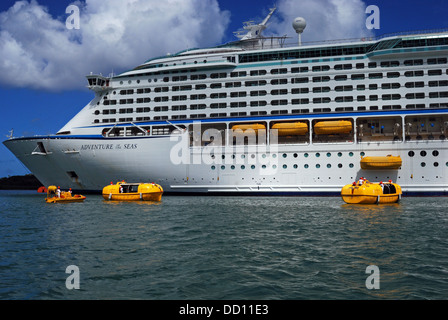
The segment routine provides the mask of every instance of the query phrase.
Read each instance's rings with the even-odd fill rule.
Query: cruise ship
[[[402,186],[403,195],[448,195],[448,29],[387,35],[376,38],[322,42],[286,45],[287,37],[266,37],[261,34],[275,9],[260,24],[246,23],[237,41],[210,48],[194,49],[151,59],[132,69],[117,75],[89,74],[86,79],[94,97],[79,113],[54,135],[11,138],[3,143],[44,185],[55,185],[85,192],[97,192],[112,181],[153,182],[161,185],[167,194],[234,195],[339,195],[342,187],[362,177],[371,181],[392,181]],[[293,25],[299,36],[306,26],[304,19],[296,19]]]

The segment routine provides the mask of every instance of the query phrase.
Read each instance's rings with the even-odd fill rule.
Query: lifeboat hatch
[[[37,142],[37,146],[35,148],[32,152],[31,154],[34,155],[44,155],[51,154],[51,152],[47,152],[45,147],[42,142]]]
[[[67,171],[67,175],[68,175],[72,182],[77,183],[79,183],[79,178],[77,174],[75,173],[77,172],[71,171]]]

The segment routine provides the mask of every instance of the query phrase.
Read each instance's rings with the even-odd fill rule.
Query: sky
[[[3,143],[12,128],[15,137],[54,134],[93,98],[93,93],[88,90],[85,76],[91,72],[106,75],[113,73],[118,74],[134,67],[151,58],[188,49],[214,46],[236,40],[233,32],[241,28],[244,21],[261,22],[275,4],[277,9],[264,32],[264,36],[275,35],[292,37],[287,42],[297,42],[297,36],[291,25],[295,17],[304,17],[308,23],[302,38],[303,43],[312,41],[359,38],[405,31],[448,28],[448,1],[443,0],[269,0],[143,0],[1,0],[0,5],[0,139]],[[4,145],[0,143],[0,177],[28,174],[29,172]],[[374,13],[365,9],[370,6],[377,6],[379,14],[378,22],[373,19],[376,29],[367,29],[366,22]]]

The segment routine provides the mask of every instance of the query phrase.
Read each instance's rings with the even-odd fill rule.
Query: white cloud
[[[368,15],[365,14],[366,4],[361,0],[280,0],[277,5],[277,11],[269,28],[276,34],[280,36],[287,34],[290,37],[297,39],[297,35],[292,27],[293,20],[297,17],[302,17],[306,19],[307,25],[302,37],[302,42],[309,42],[327,40],[349,39],[366,37],[374,35],[365,27],[365,22]]]
[[[51,16],[46,7],[41,5],[36,0],[16,2],[8,11],[0,13],[0,79],[0,84],[15,87],[24,87],[49,90],[74,89],[84,85],[84,76],[90,72],[101,72],[105,74],[127,70],[152,57],[180,51],[189,48],[220,44],[229,21],[229,12],[220,10],[217,0],[107,0],[88,0],[74,3],[80,8],[80,29],[66,29],[65,20],[69,15],[62,12],[59,18]]]
[[[84,76],[90,72],[106,74],[128,70],[150,58],[191,48],[221,44],[230,20],[230,12],[221,10],[217,0],[87,0],[74,2],[80,9],[80,30],[66,28],[65,19],[70,15],[63,12],[57,17],[52,16],[46,7],[34,0],[17,2],[8,10],[0,13],[0,86],[23,87],[48,90],[60,90],[78,88],[85,86]],[[307,26],[302,38],[304,42],[311,41],[358,38],[372,35],[365,26],[365,3],[361,0],[279,0],[276,11],[265,34],[287,35],[293,38],[289,42],[294,42],[297,37],[291,25],[294,18],[300,15],[307,20]]]

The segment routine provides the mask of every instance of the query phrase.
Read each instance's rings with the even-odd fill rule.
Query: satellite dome
[[[306,27],[306,21],[305,19],[301,17],[296,17],[298,18],[295,18],[292,24],[293,27],[297,33],[302,33]]]

